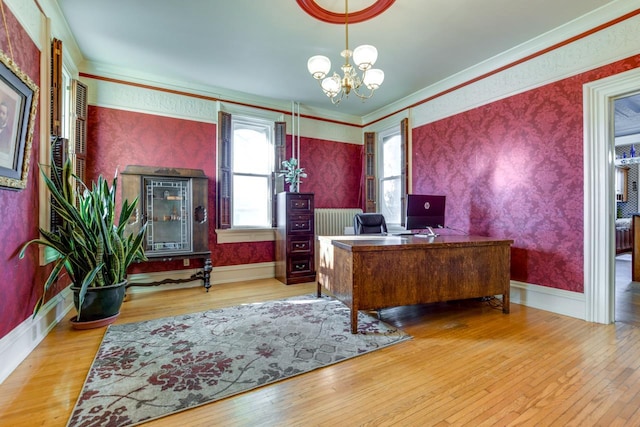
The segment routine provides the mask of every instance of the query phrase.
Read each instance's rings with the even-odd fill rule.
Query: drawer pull
[[[307,269],[307,265],[305,264],[296,264],[295,267],[296,270],[305,270]]]

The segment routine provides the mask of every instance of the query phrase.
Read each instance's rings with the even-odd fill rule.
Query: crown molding
[[[41,51],[42,49],[42,41],[40,35],[43,30],[42,14],[34,1],[16,0],[2,0],[4,5],[8,7],[32,40]]]
[[[133,85],[125,85],[114,82],[81,76],[81,80],[88,86],[88,103],[91,105],[143,113],[210,123],[217,123],[217,112],[216,103],[210,100],[193,97],[189,97],[178,94],[161,91],[150,90],[146,88]]]
[[[618,0],[533,39],[478,64],[363,117],[363,122],[366,126],[404,109],[412,108],[417,111],[415,125],[425,124],[519,93],[631,56],[638,53],[639,15],[634,16],[590,34],[593,30],[639,10],[640,1]],[[425,103],[433,106],[425,109]]]
[[[171,79],[150,73],[143,73],[138,71],[125,69],[95,62],[85,61],[80,65],[80,72],[139,85],[188,94],[196,97],[200,96],[212,100],[283,112],[288,114],[291,109],[291,100],[280,100],[263,97],[241,92],[215,87],[185,82],[179,80]],[[343,114],[331,110],[313,109],[301,104],[300,113],[311,118],[316,117],[330,121],[361,126],[362,118],[358,116]]]
[[[78,65],[84,61],[84,58],[73,34],[58,4],[57,0],[38,0],[46,17],[51,20],[51,30],[52,36],[63,42],[63,59],[66,67],[71,71],[75,77],[78,73]]]

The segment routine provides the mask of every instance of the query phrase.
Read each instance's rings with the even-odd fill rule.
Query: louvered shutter
[[[61,169],[68,158],[68,140],[54,135],[51,139],[51,155],[52,163],[56,166],[51,168],[51,178],[54,182],[62,179]],[[57,203],[53,197],[50,198],[52,207],[50,214],[50,231],[56,234],[63,223],[63,219],[56,211],[53,207]]]
[[[410,190],[409,179],[410,179],[409,168],[409,122],[408,118],[404,118],[400,124],[400,132],[402,156],[401,175],[401,225],[405,226],[406,198],[406,196]]]
[[[87,86],[78,80],[72,80],[72,96],[75,125],[73,146],[74,144],[75,166],[74,171],[76,176],[84,182],[86,178],[87,146],[87,117],[88,113],[87,96]]]
[[[377,182],[375,173],[376,169],[375,147],[376,139],[376,132],[365,132],[364,152],[365,150],[364,162],[365,180],[364,184],[365,188],[365,212],[376,212],[376,182]]]
[[[52,136],[62,136],[62,100],[63,96],[62,77],[62,40],[54,39],[52,43],[51,60],[51,82],[50,113],[51,128],[50,132]]]
[[[218,178],[217,227],[221,229],[227,229],[231,227],[231,199],[232,189],[231,148],[232,120],[231,114],[224,112],[219,112],[218,129],[219,127],[218,148]]]

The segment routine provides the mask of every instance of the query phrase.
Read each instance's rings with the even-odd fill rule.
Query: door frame
[[[583,85],[583,95],[584,117],[584,276],[585,310],[585,321],[608,324],[615,322],[615,226],[616,210],[614,193],[615,175],[614,110],[613,106],[615,99],[637,93],[640,86],[640,67]]]

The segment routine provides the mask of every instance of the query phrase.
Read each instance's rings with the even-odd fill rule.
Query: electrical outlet
[[[190,259],[186,258],[188,259],[184,259],[183,262],[183,266],[189,266],[190,264]]]

